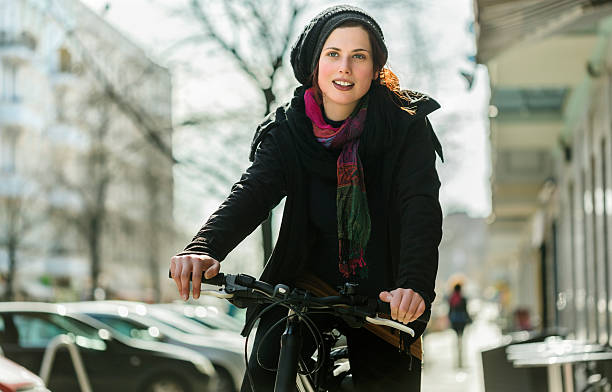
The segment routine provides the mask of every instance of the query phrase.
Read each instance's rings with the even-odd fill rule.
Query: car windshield
[[[155,327],[150,327],[131,319],[118,316],[90,313],[88,315],[102,322],[108,326],[114,331],[126,337],[149,341],[163,341],[159,330]]]
[[[196,322],[185,318],[175,312],[163,309],[154,309],[147,314],[156,321],[183,333],[191,334],[210,335],[211,331],[207,328]]]
[[[241,325],[237,322],[222,317],[214,316],[199,317],[195,315],[189,316],[184,314],[184,316],[205,326],[212,329],[223,330],[227,330],[231,331],[240,332],[242,329]]]
[[[83,347],[104,350],[106,346],[104,342],[100,337],[99,330],[78,320],[68,317],[50,313],[17,313],[13,315],[13,320],[17,333],[19,344],[24,347],[44,347],[56,336],[62,334],[67,334],[74,337],[76,344]]]

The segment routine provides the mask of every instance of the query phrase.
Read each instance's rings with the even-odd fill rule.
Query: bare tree
[[[2,189],[4,194],[0,198],[0,246],[6,249],[8,264],[7,274],[5,282],[5,290],[3,294],[4,300],[11,301],[15,299],[15,289],[14,285],[17,267],[19,263],[19,251],[25,249],[26,239],[36,224],[43,222],[41,209],[36,208],[38,199],[41,195],[36,191],[33,192],[19,182],[17,177],[8,178],[4,177]]]
[[[108,147],[109,142],[108,138],[111,124],[110,102],[103,95],[93,90],[82,103],[78,111],[80,115],[79,124],[82,129],[86,131],[89,142],[88,148],[80,154],[76,162],[67,163],[81,169],[70,175],[66,167],[53,167],[58,190],[62,189],[77,197],[78,206],[72,209],[62,208],[53,210],[55,215],[71,224],[84,241],[87,249],[90,268],[91,290],[89,297],[94,298],[94,290],[99,286],[98,282],[101,268],[102,252],[102,239],[104,226],[107,216],[107,209],[106,205],[109,187],[113,177],[113,168],[111,164],[111,153]]]
[[[189,10],[183,10],[183,14],[195,19],[201,28],[201,32],[187,36],[175,45],[213,43],[222,50],[221,55],[233,62],[239,71],[251,82],[251,86],[257,90],[263,102],[263,115],[268,115],[277,101],[276,88],[277,76],[283,65],[283,60],[288,52],[297,21],[307,2],[300,0],[288,0],[281,4],[272,2],[263,3],[255,0],[214,2],[209,0],[189,0]],[[273,244],[271,215],[262,225],[263,264],[271,256]]]

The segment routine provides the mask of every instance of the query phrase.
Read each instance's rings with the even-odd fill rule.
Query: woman
[[[462,368],[463,366],[462,337],[465,327],[472,322],[471,318],[467,310],[467,299],[463,296],[461,284],[456,284],[451,295],[448,299],[449,311],[448,316],[451,327],[456,333],[458,338],[457,341],[457,359],[456,363],[458,368]]]
[[[296,78],[300,83],[290,103],[279,108],[258,127],[251,150],[252,163],[220,208],[213,214],[187,247],[171,260],[172,275],[183,298],[189,297],[189,275],[193,272],[193,296],[198,299],[201,273],[209,278],[219,273],[219,264],[233,248],[266,219],[271,209],[286,197],[282,223],[275,249],[260,278],[271,283],[307,285],[320,281],[334,288],[346,282],[358,283],[360,292],[390,302],[393,319],[409,324],[426,311],[433,300],[442,218],[438,198],[439,182],[435,167],[436,151],[442,158],[440,145],[425,115],[440,107],[433,99],[421,94],[400,90],[397,78],[386,68],[387,50],[382,32],[377,22],[361,9],[345,5],[328,8],[315,17],[305,28],[292,49],[291,62]],[[412,341],[403,336],[394,336],[385,329],[376,331],[348,329],[346,333],[354,382],[360,389],[420,391],[420,339]],[[249,365],[257,390],[273,390],[275,374],[258,366],[252,355]],[[254,344],[257,348],[263,333],[285,314],[282,309],[262,316]],[[268,367],[275,367],[279,350],[278,344],[264,344],[259,354]],[[243,391],[251,390],[248,381],[243,383]],[[280,325],[275,331],[276,340],[283,329]],[[246,318],[252,317],[255,311],[250,308]]]

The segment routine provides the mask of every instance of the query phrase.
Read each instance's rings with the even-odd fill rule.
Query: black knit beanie
[[[372,32],[377,39],[382,49],[385,56],[385,64],[388,53],[384,40],[384,36],[380,27],[375,20],[362,9],[348,5],[338,5],[326,9],[313,18],[305,27],[292,48],[291,55],[291,63],[296,79],[303,85],[309,83],[310,76],[314,70],[324,43],[333,30],[338,26],[348,21],[354,21],[359,23]]]

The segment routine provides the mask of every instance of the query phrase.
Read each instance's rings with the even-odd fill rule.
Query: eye
[[[365,59],[367,57],[363,54],[356,54],[352,57],[354,57],[361,60]]]
[[[332,57],[338,57],[338,53],[334,51],[331,51],[327,53],[327,56]]]

